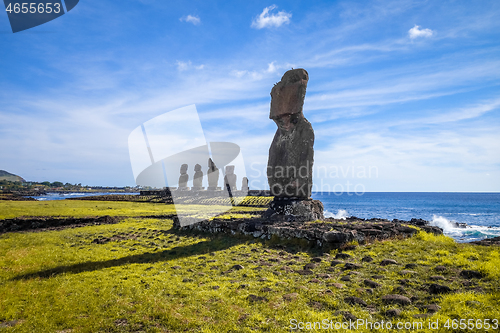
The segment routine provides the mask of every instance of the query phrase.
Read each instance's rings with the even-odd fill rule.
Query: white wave
[[[437,226],[443,229],[444,234],[460,241],[473,241],[493,237],[500,236],[500,227],[494,227],[473,225],[469,225],[465,228],[459,228],[455,227],[454,223],[442,216],[433,215],[432,221],[430,221],[430,225]]]
[[[435,215],[433,215],[433,218],[431,222],[430,220],[430,225],[439,227],[444,230],[442,231],[446,234],[453,233],[451,232],[456,231],[453,229],[457,229],[452,222],[444,217]]]
[[[340,219],[344,220],[348,217],[350,217],[350,215],[346,210],[340,209],[340,211],[339,209],[335,215],[327,210],[326,210],[324,214],[326,218],[329,218]]]

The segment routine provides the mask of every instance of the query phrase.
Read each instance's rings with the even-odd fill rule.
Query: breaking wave
[[[340,209],[340,211],[339,209],[335,215],[327,210],[326,210],[324,214],[326,218],[330,218],[346,220],[345,219],[351,216],[346,210]]]
[[[446,218],[441,216],[433,215],[433,218],[430,222],[431,225],[436,226],[442,228],[444,234],[453,238],[458,241],[467,242],[500,236],[500,227],[469,225],[465,228],[460,228],[455,225],[455,222],[451,221]]]

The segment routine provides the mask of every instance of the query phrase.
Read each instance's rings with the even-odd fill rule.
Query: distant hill
[[[14,181],[27,182],[21,177],[3,170],[0,170],[0,180]]]

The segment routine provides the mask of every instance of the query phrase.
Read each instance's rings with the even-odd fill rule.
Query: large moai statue
[[[178,184],[179,185],[178,190],[188,190],[187,183],[189,179],[189,175],[187,174],[188,166],[187,164],[182,164],[180,168],[180,174]]]
[[[216,190],[220,190],[220,187],[218,187],[219,175],[219,170],[214,163],[210,157],[208,160],[208,169],[207,173],[208,183],[209,184],[207,190],[212,191]]]
[[[194,168],[195,173],[194,175],[193,182],[193,186],[192,190],[198,191],[204,189],[203,185],[202,187],[203,175],[202,168],[200,164],[196,164]]]
[[[307,71],[303,69],[293,69],[286,72],[280,81],[271,89],[271,97],[270,118],[276,123],[278,127],[269,150],[267,173],[271,195],[275,197],[268,210],[263,216],[279,220],[302,221],[314,220],[323,218],[323,204],[319,201],[310,199],[312,184],[312,172],[314,152],[314,132],[311,125],[303,114],[303,108],[307,85],[309,77]]]
[[[225,189],[230,189],[231,191],[235,191],[237,190],[236,183],[237,179],[237,175],[234,174],[234,165],[229,165],[225,167],[225,171],[224,182]]]

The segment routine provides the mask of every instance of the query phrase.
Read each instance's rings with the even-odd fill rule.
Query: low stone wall
[[[350,218],[346,220],[326,219],[321,222],[281,222],[271,223],[258,218],[248,219],[216,219],[209,221],[204,221],[181,227],[174,223],[179,230],[195,230],[200,232],[234,234],[245,235],[263,239],[269,239],[276,237],[281,240],[306,240],[316,246],[327,248],[339,248],[353,241],[363,244],[375,240],[380,240],[400,237],[404,238],[409,237],[418,232],[417,226],[422,230],[436,234],[443,234],[442,228],[428,225],[427,221],[422,220],[402,221],[393,221],[378,219],[367,220],[355,218]]]
[[[112,224],[118,223],[120,220],[119,218],[106,215],[107,216],[84,218],[68,218],[46,217],[24,217],[0,220],[0,234],[8,232],[25,231],[33,231],[58,230],[70,227],[79,227],[91,225]]]

